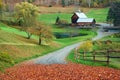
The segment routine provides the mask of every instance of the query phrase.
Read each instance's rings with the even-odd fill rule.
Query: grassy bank
[[[114,50],[120,50],[120,39],[117,39],[119,38],[119,34],[114,34],[114,35],[109,36],[104,38],[100,40],[95,42],[93,48],[93,49],[97,51],[97,50],[100,51],[101,50],[102,51],[107,49]],[[82,64],[94,66],[107,66],[106,62],[95,62],[93,61],[93,57],[87,57],[84,61],[83,56],[83,54],[80,54],[80,57],[77,61],[74,57],[74,50],[72,51],[71,52],[67,57],[67,60],[71,62],[79,63]],[[120,69],[120,63],[119,65],[120,59],[120,58],[110,58],[110,63],[108,67],[110,67]],[[109,54],[111,55],[109,56],[116,56],[116,57],[120,56],[119,52],[113,52]],[[100,60],[105,61],[106,61],[107,58],[105,57],[97,57],[96,59],[102,61]],[[97,56],[104,56],[107,54],[98,53]],[[93,54],[91,53],[86,53],[86,56],[93,56]],[[108,41],[108,42],[106,45],[104,41]],[[117,37],[115,36],[117,35]],[[112,44],[111,42],[112,40]]]
[[[38,43],[38,37],[34,35],[32,37],[30,40],[26,39],[26,35],[27,36],[25,32],[19,30],[14,28],[12,28],[2,23],[0,23],[0,29],[1,27],[0,34],[1,34],[0,37],[0,53],[7,53],[4,55],[5,54],[0,55],[5,57],[4,58],[0,58],[0,70],[4,70],[4,69],[12,66],[23,61],[38,57],[44,55],[48,53],[56,50],[68,45],[84,40],[89,39],[96,35],[96,33],[90,30],[80,30],[81,33],[85,33],[87,34],[86,36],[82,36],[70,38],[57,39],[53,39],[55,40],[49,44],[51,45],[40,45],[42,46],[37,45]],[[10,58],[11,61],[10,62],[3,59],[5,59],[10,60],[8,59]],[[7,57],[8,56],[9,56],[11,57]]]

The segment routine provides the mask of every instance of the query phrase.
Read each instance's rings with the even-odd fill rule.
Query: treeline
[[[2,1],[6,4],[7,4],[11,7],[13,7],[16,3],[23,2],[27,1],[28,2],[35,4],[39,6],[50,6],[48,7],[57,6],[55,5],[59,6],[63,6],[64,7],[73,5],[87,7],[104,7],[108,6],[113,2],[120,1],[120,0],[0,0]]]

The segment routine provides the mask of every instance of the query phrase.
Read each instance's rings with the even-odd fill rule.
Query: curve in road
[[[66,56],[68,55],[71,50],[79,46],[81,46],[79,45],[83,42],[79,42],[81,43],[78,43],[65,47],[61,49],[48,54],[44,56],[40,57],[37,58],[32,60],[34,62],[32,63],[39,64],[65,64],[68,62],[66,61],[65,60]],[[93,41],[96,40],[100,39],[100,38],[113,34],[111,33],[102,32],[102,29],[100,29],[97,31],[98,35],[94,38],[92,39]]]

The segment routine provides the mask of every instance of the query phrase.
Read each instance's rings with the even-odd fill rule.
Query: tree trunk
[[[42,41],[40,36],[39,39],[39,45],[41,45]]]
[[[27,39],[30,39],[32,35],[32,34],[28,32],[26,32],[28,36],[27,35]]]

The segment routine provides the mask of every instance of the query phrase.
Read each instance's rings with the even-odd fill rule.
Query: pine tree
[[[113,21],[114,26],[120,26],[120,2],[115,2],[111,5],[111,9],[110,7],[107,18],[107,22],[108,21],[114,20]]]

